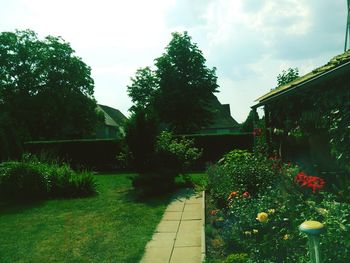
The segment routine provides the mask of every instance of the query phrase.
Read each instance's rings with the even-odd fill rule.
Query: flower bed
[[[339,199],[337,195],[325,190],[327,183],[323,178],[309,175],[301,171],[299,167],[289,164],[282,164],[276,159],[271,160],[242,151],[234,151],[223,158],[220,163],[208,170],[209,180],[209,188],[207,196],[207,224],[206,229],[208,262],[309,262],[307,246],[307,237],[298,230],[299,225],[307,220],[316,220],[322,222],[326,227],[326,232],[321,235],[321,252],[325,262],[348,262],[350,254],[350,204]],[[242,181],[243,172],[245,172],[247,179]],[[225,170],[229,165],[230,169]],[[250,186],[255,183],[255,187]]]

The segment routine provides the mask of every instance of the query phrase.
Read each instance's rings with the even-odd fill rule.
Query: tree
[[[218,86],[215,68],[209,69],[205,64],[206,60],[196,44],[192,43],[191,38],[186,32],[182,33],[172,33],[173,38],[166,48],[166,52],[160,57],[155,60],[156,70],[152,71],[148,68],[138,70],[135,78],[132,78],[132,85],[128,87],[129,95],[134,103],[134,106],[130,109],[133,111],[138,108],[153,108],[154,112],[161,122],[165,124],[177,133],[187,133],[196,130],[211,121],[212,115],[212,111],[210,105],[212,98],[212,93],[217,91]]]
[[[205,66],[206,61],[202,53],[198,48],[196,44],[191,42],[191,38],[186,32],[182,33],[172,33],[173,38],[166,48],[166,52],[160,58],[156,59],[156,73],[159,79],[159,90],[155,102],[155,106],[156,110],[159,114],[160,120],[170,124],[174,131],[178,133],[190,132],[200,128],[211,121],[212,115],[210,104],[213,92],[217,92],[217,78],[215,72],[216,68],[210,69]]]
[[[131,98],[134,105],[130,109],[131,112],[136,112],[140,110],[144,110],[150,106],[153,102],[155,93],[158,88],[158,84],[159,82],[155,73],[155,72],[150,69],[150,67],[146,67],[138,69],[134,78],[131,78],[132,84],[128,88],[128,94]]]
[[[91,135],[96,125],[102,119],[96,112],[96,102],[93,96],[94,83],[91,77],[91,70],[74,52],[69,43],[65,42],[62,38],[49,36],[42,40],[38,39],[37,35],[32,31],[4,32],[0,33],[0,103],[6,110],[16,129],[20,131],[21,139],[48,139],[81,138]]]
[[[282,73],[277,76],[277,87],[287,84],[299,77],[299,72],[298,68],[288,68],[288,70],[283,70]]]

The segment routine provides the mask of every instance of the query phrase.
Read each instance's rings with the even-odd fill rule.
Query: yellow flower
[[[264,212],[261,212],[260,214],[259,212],[256,219],[260,222],[267,222],[268,218],[268,214]]]
[[[258,232],[258,230],[257,229],[253,229],[253,234],[257,234]]]
[[[251,235],[252,234],[251,231],[245,231],[244,234],[247,235]]]
[[[268,209],[268,214],[274,214],[275,213],[275,209]]]
[[[283,237],[284,240],[288,240],[290,236],[287,234],[286,233]]]

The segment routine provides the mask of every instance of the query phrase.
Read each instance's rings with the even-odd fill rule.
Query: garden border
[[[205,191],[202,191],[202,232],[201,239],[202,237],[201,244],[201,250],[202,262],[204,262],[206,257],[206,244],[205,227],[205,215],[206,217],[205,208]]]

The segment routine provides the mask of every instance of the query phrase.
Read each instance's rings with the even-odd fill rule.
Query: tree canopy
[[[298,68],[288,68],[288,70],[283,70],[277,77],[277,87],[287,84],[292,81],[299,77],[299,72]]]
[[[129,95],[135,104],[131,109],[142,108],[152,108],[161,122],[165,124],[177,133],[185,133],[193,131],[200,128],[211,121],[212,111],[210,104],[213,92],[217,92],[218,87],[215,68],[211,69],[204,65],[206,61],[201,51],[186,32],[182,33],[172,33],[172,39],[161,57],[155,59],[155,70],[153,71],[148,68],[141,69],[136,72],[136,77],[131,79],[133,84],[128,87]]]
[[[48,36],[41,41],[33,31],[25,30],[26,31],[4,32],[0,33],[0,108],[7,112],[7,117],[12,121],[15,128],[20,131],[21,138],[34,140],[43,139],[51,139],[82,138],[91,134],[100,118],[96,111],[96,102],[93,97],[94,87],[94,82],[91,76],[91,69],[77,56],[69,44],[59,37]]]

